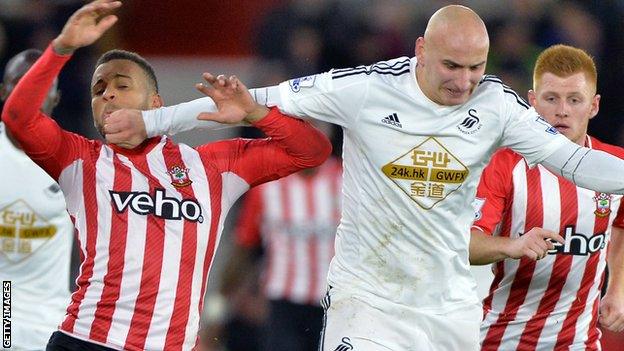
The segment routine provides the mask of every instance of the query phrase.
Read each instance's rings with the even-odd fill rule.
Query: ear
[[[534,90],[530,89],[527,93],[528,101],[531,106],[535,107],[536,103],[536,94]]]
[[[424,64],[425,41],[424,37],[419,37],[416,39],[415,46],[415,55],[419,64]]]
[[[160,95],[156,93],[157,94],[153,94],[150,99],[150,109],[154,109],[159,108],[164,106],[164,103]]]
[[[601,96],[598,94],[597,94],[593,97],[592,101],[590,113],[590,119],[594,118],[598,113],[599,111],[599,105]]]

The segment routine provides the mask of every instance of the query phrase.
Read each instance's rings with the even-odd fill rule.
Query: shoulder
[[[619,158],[624,159],[624,148],[617,146],[605,143],[594,137],[589,136],[590,139],[592,144],[592,148],[598,150],[604,151],[610,154]]]
[[[399,77],[410,73],[411,69],[411,59],[408,57],[400,57],[398,58],[377,62],[373,64],[365,66],[365,65],[350,68],[332,69],[330,72],[333,80],[342,79],[349,77],[358,78],[361,80],[368,80],[375,77],[376,79],[383,78]]]
[[[523,157],[509,148],[503,148],[496,151],[490,160],[489,167],[496,167],[513,168],[517,163],[523,159]]]
[[[500,78],[494,75],[484,75],[478,84],[478,90],[482,93],[495,95],[500,98],[505,98],[527,109],[530,108],[529,103],[514,90],[509,86],[504,83]]]

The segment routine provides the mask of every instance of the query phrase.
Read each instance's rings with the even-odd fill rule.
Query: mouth
[[[464,96],[466,93],[466,91],[462,90],[447,88],[446,87],[447,94],[452,97],[457,98]]]
[[[552,126],[557,129],[560,132],[562,132],[570,129],[570,127],[566,125],[562,124],[556,124]]]

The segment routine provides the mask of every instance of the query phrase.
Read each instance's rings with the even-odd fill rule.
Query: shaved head
[[[465,45],[489,45],[489,38],[485,24],[481,18],[474,11],[467,7],[458,5],[449,5],[435,12],[430,18],[425,31],[424,37],[426,41],[459,41]]]
[[[449,106],[458,105],[466,102],[474,90],[484,72],[489,48],[489,38],[486,27],[482,19],[472,9],[459,5],[451,5],[442,8],[434,13],[429,20],[423,37],[418,38],[416,42],[417,72],[417,79],[420,87],[428,98],[437,104]]]

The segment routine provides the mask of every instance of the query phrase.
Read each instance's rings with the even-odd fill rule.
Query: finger
[[[607,328],[609,328],[615,321],[613,314],[609,313],[608,309],[607,311],[606,311],[600,315],[599,322],[600,320],[600,324]]]
[[[555,247],[551,239],[549,238],[545,240],[546,244],[548,248],[548,251],[554,250],[555,248]]]
[[[114,125],[107,123],[103,126],[104,133],[107,135],[117,133],[121,130]]]
[[[217,78],[217,86],[222,87],[226,87],[228,82],[225,76],[223,75],[218,75]]]
[[[109,2],[94,2],[84,6],[75,13],[76,16],[82,16],[87,15],[97,17],[110,11],[121,6],[121,1],[111,1]]]
[[[539,255],[538,254],[538,253],[530,249],[527,249],[527,250],[524,254],[526,257],[534,261],[538,260]]]
[[[557,233],[550,231],[544,231],[543,236],[541,237],[554,240],[562,244],[566,243],[565,242],[565,239],[560,235]]]
[[[118,20],[118,17],[114,15],[110,15],[105,17],[97,23],[96,28],[97,31],[101,34],[102,34],[112,27]]]
[[[205,95],[210,97],[214,96],[214,95],[216,91],[213,87],[203,83],[197,83],[195,86],[196,89]]]
[[[202,120],[214,121],[219,122],[223,120],[222,114],[221,113],[203,112],[197,116],[197,119]]]
[[[216,77],[210,73],[206,72],[202,74],[202,76],[206,81],[207,82],[212,85],[216,84]]]

